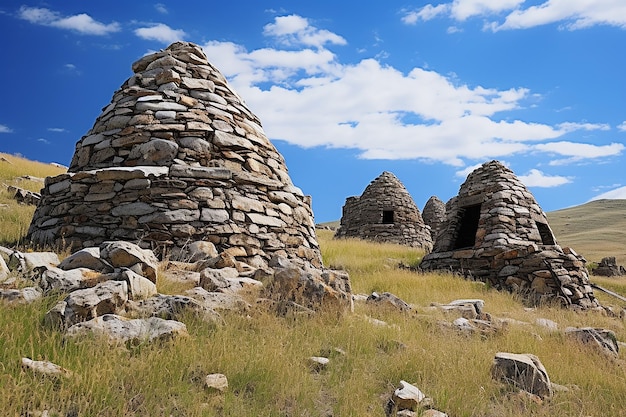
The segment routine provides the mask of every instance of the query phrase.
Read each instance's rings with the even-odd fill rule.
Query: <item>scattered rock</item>
[[[210,374],[206,376],[205,380],[205,384],[208,389],[214,390],[224,393],[228,388],[228,381],[226,376],[223,374],[216,373],[218,374]]]
[[[110,343],[128,343],[132,345],[136,345],[148,342],[169,340],[175,337],[188,336],[187,329],[184,323],[172,320],[167,320],[155,317],[151,317],[146,319],[129,319],[113,314],[106,314],[84,322],[78,323],[68,328],[65,334],[69,337],[75,337],[88,335],[93,333],[104,336],[108,339]]]
[[[40,361],[32,360],[29,358],[23,357],[21,360],[22,368],[27,369],[31,371],[42,375],[58,377],[70,377],[72,374],[72,372],[62,367],[51,362],[45,361]]]
[[[613,331],[605,329],[588,327],[580,328],[569,327],[564,330],[566,335],[582,343],[596,347],[602,352],[607,355],[615,358],[619,357],[619,347],[616,335]]]
[[[366,300],[367,304],[368,303],[374,304],[382,306],[388,306],[403,312],[411,311],[412,307],[407,303],[395,295],[388,292],[384,292],[381,294],[376,293],[378,292],[373,292]]]
[[[530,354],[519,354],[500,352],[495,355],[492,366],[491,373],[494,379],[514,386],[531,394],[536,395],[543,399],[552,397],[552,387],[546,369],[536,355]]]

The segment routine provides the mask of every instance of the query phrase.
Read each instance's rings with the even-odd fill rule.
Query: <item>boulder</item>
[[[519,354],[500,352],[495,355],[491,370],[492,377],[496,380],[510,384],[520,389],[544,399],[552,397],[552,388],[549,377],[545,368],[538,358],[538,357],[532,354]]]
[[[170,320],[179,320],[186,314],[190,313],[199,317],[204,321],[216,324],[221,324],[222,320],[221,316],[211,308],[191,297],[179,295],[167,295],[157,294],[157,295],[135,303],[129,303],[128,308],[129,312],[140,317],[158,317]]]
[[[158,266],[158,260],[152,251],[140,248],[138,245],[124,241],[105,241],[100,246],[100,257],[114,267],[124,267],[129,268],[147,278],[154,283],[156,283]]]
[[[75,290],[82,289],[95,286],[99,283],[107,280],[106,276],[98,272],[85,268],[79,268],[68,270],[64,270],[56,267],[48,266],[41,266],[34,269],[34,275],[33,280],[43,291],[45,295],[55,292],[64,292],[68,293]]]
[[[184,295],[193,298],[205,307],[216,311],[225,310],[245,312],[250,310],[252,306],[240,295],[235,293],[215,292],[209,292],[201,287],[195,287],[184,292]]]
[[[44,320],[47,325],[59,328],[67,328],[79,322],[86,321],[105,314],[115,314],[121,311],[124,305],[128,300],[128,284],[124,281],[107,281],[90,288],[73,291],[63,300],[58,302],[51,310],[47,312]]]
[[[79,268],[85,268],[104,273],[110,273],[114,270],[113,266],[100,257],[100,249],[97,247],[91,247],[87,248],[84,248],[75,252],[63,260],[58,266],[60,269],[69,270]]]
[[[136,345],[149,342],[168,340],[175,337],[188,336],[187,328],[184,323],[172,320],[167,320],[156,317],[152,317],[145,319],[129,319],[113,314],[106,314],[84,322],[78,323],[68,328],[65,334],[69,337],[77,337],[92,334],[97,334],[106,337],[109,342],[113,344],[120,343],[127,343],[132,345]]]
[[[613,331],[605,329],[588,327],[580,328],[569,327],[565,329],[565,335],[587,345],[598,348],[602,352],[607,355],[615,358],[619,357],[619,347],[616,335]]]

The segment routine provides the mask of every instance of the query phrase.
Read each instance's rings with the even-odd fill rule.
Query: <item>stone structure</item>
[[[105,107],[90,131],[78,141],[68,173],[47,178],[42,193],[42,201],[34,215],[27,237],[33,244],[79,248],[97,246],[108,240],[126,240],[154,250],[159,257],[177,257],[193,242],[208,241],[214,244],[219,253],[226,253],[255,268],[265,268],[274,256],[300,261],[315,268],[322,267],[321,255],[316,237],[310,197],[292,184],[283,158],[267,138],[258,119],[246,106],[219,71],[209,63],[201,48],[195,44],[178,42],[159,52],[143,57],[132,65],[134,73],[114,94],[111,103]]]
[[[422,213],[422,217],[426,225],[430,227],[431,237],[433,242],[436,242],[436,237],[441,225],[445,220],[445,203],[436,196],[431,196],[425,205]]]
[[[611,277],[614,276],[621,276],[626,275],[626,268],[623,266],[617,264],[615,257],[604,257],[600,262],[597,267],[592,270],[592,274],[594,275]]]
[[[427,251],[432,250],[432,241],[428,227],[425,225],[419,210],[407,190],[394,174],[390,172],[384,172],[369,184],[360,197],[348,197],[344,206],[340,226],[334,237],[339,238],[352,237],[381,242],[387,242],[422,248]]]
[[[520,291],[528,295],[530,300],[537,301],[557,300],[568,306],[587,308],[598,307],[585,265],[585,259],[568,248],[560,248],[550,228],[545,214],[526,187],[519,181],[512,171],[497,161],[491,161],[472,172],[461,186],[459,194],[446,204],[446,219],[434,245],[433,252],[425,256],[420,265],[420,269],[454,271],[488,283],[496,288]]]

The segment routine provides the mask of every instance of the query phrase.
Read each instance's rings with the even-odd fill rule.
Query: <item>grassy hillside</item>
[[[38,193],[43,186],[43,179],[48,176],[58,175],[65,172],[65,168],[28,160],[17,156],[1,153],[0,155],[0,245],[12,246],[25,235],[36,207],[18,204],[7,190],[7,186],[14,186]]]
[[[59,297],[46,298],[28,305],[12,305],[0,300],[0,408],[5,416],[34,416],[47,409],[55,416],[137,417],[142,416],[253,416],[308,417],[383,416],[385,401],[403,379],[414,384],[433,399],[434,405],[452,417],[508,417],[623,416],[626,399],[626,367],[623,354],[614,360],[564,337],[562,330],[569,326],[592,326],[614,330],[619,341],[626,341],[624,321],[598,312],[577,313],[549,306],[528,309],[518,297],[449,275],[419,274],[398,267],[399,263],[416,265],[423,254],[418,250],[396,245],[370,243],[352,239],[334,240],[332,231],[322,230],[318,234],[325,265],[349,271],[354,294],[389,291],[414,306],[410,314],[356,302],[355,311],[340,317],[332,313],[282,318],[255,309],[248,314],[223,313],[224,325],[212,327],[191,316],[184,320],[191,336],[166,343],[111,349],[102,339],[72,340],[42,326],[42,318]],[[516,391],[490,379],[490,368],[494,355],[501,351],[536,354],[545,366],[552,381],[568,388],[543,405],[518,395]],[[479,298],[485,300],[485,309],[497,322],[501,319],[510,322],[501,331],[488,335],[459,333],[445,325],[458,317],[432,308],[430,303],[446,303],[459,298]],[[20,366],[21,357],[51,361],[72,371],[73,376],[65,379],[46,378],[24,371]],[[207,390],[203,385],[205,375],[212,373],[224,373],[230,384],[224,395]],[[331,360],[327,369],[314,373],[306,363],[309,356],[328,356]],[[626,279],[593,279],[602,285],[626,295]],[[159,278],[158,288],[161,293],[178,293],[176,285]],[[541,318],[557,322],[559,331],[550,330],[536,323]],[[13,228],[24,231],[30,219],[15,218]],[[11,240],[3,233],[10,221],[5,218],[0,230],[0,241]],[[623,307],[613,299],[597,294],[603,303]],[[18,176],[43,174],[19,171]],[[372,319],[383,320],[387,325],[373,324]],[[560,241],[565,237],[555,230]]]
[[[560,246],[569,246],[584,256],[590,262],[599,262],[604,256],[615,256],[619,264],[626,265],[626,200],[597,200],[578,206],[547,213],[550,225]]]

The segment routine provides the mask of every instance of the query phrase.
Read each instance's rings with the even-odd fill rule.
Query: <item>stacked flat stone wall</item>
[[[422,217],[424,222],[430,229],[432,241],[435,242],[442,223],[445,221],[446,215],[446,208],[445,203],[436,196],[431,196],[424,206],[422,213]]]
[[[340,226],[335,236],[338,238],[351,237],[380,242],[396,243],[413,247],[418,247],[430,252],[432,248],[432,241],[429,228],[425,225],[418,208],[402,183],[391,172],[384,172],[371,182],[360,197],[355,196],[347,198],[343,208]]]
[[[459,194],[446,204],[446,220],[442,225],[432,252],[424,257],[420,265],[421,270],[453,271],[488,283],[496,288],[523,292],[533,300],[559,300],[563,305],[585,308],[598,307],[585,266],[585,259],[568,248],[563,249],[558,244],[548,224],[546,215],[529,192],[512,171],[497,161],[490,161],[471,173],[460,189]]]
[[[292,184],[284,159],[266,137],[258,119],[230,87],[220,72],[209,63],[201,48],[194,44],[178,42],[162,51],[143,57],[132,65],[134,73],[114,94],[111,103],[105,107],[92,128],[78,143],[67,174],[47,179],[42,194],[42,200],[29,227],[28,238],[35,245],[65,246],[73,249],[95,246],[106,240],[125,239],[156,250],[161,255],[177,254],[192,242],[202,240],[214,242],[219,252],[228,251],[238,259],[255,266],[267,265],[273,255],[303,259],[317,266],[321,266],[321,255],[316,237],[310,198]]]

